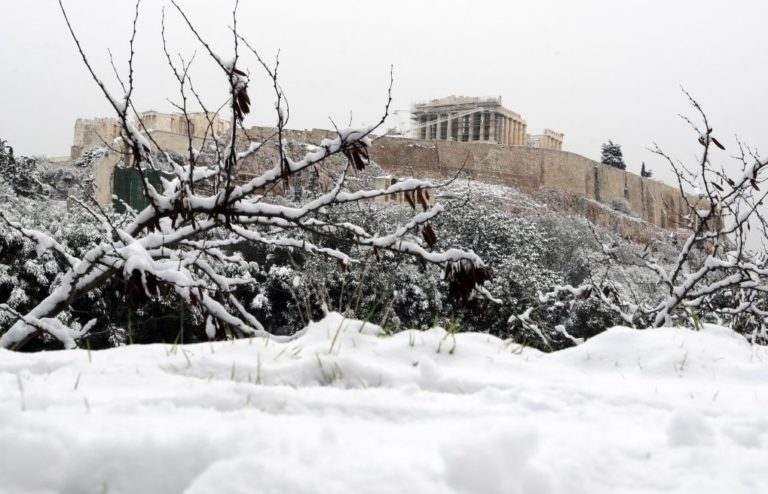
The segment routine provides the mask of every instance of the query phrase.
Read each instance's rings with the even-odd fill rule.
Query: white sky
[[[565,149],[599,160],[600,144],[610,139],[622,145],[629,170],[638,172],[642,160],[661,178],[669,177],[661,162],[646,150],[654,141],[680,160],[689,161],[698,149],[696,138],[676,114],[692,112],[678,86],[684,85],[707,110],[716,133],[732,153],[735,147],[735,134],[754,147],[765,147],[768,133],[768,49],[764,37],[768,1],[722,0],[552,0],[519,2],[482,0],[391,0],[387,2],[283,0],[278,2],[241,0],[239,30],[270,60],[281,49],[281,80],[292,106],[291,128],[330,127],[329,116],[340,124],[365,124],[379,119],[385,100],[390,65],[394,65],[394,110],[409,110],[411,103],[450,95],[502,96],[505,106],[523,115],[534,134],[546,127],[565,133]],[[0,34],[0,135],[23,154],[68,155],[76,117],[111,116],[110,108],[87,73],[75,49],[55,0],[24,0],[4,4]],[[172,110],[165,98],[174,96],[174,83],[159,46],[160,8],[166,5],[172,51],[188,55],[198,51],[193,77],[212,107],[223,101],[225,82],[184,27],[172,6],[163,0],[144,0],[141,10],[136,67],[137,89],[135,101],[139,109]],[[101,77],[118,92],[106,49],[111,48],[120,67],[124,71],[134,1],[64,0],[71,19]],[[230,48],[231,2],[180,0],[191,19],[225,58]],[[248,124],[274,125],[271,90],[251,57],[242,64],[254,74],[251,94],[256,104]]]

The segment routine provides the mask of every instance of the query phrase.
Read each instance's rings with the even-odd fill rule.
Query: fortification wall
[[[549,149],[501,145],[483,142],[428,141],[387,137],[375,139],[371,154],[372,159],[393,175],[421,177],[425,176],[452,177],[462,169],[474,179],[481,182],[515,187],[528,194],[535,195],[547,190],[554,190],[567,196],[584,198],[580,207],[587,217],[604,215],[606,209],[598,204],[590,204],[589,200],[610,204],[614,200],[625,200],[634,214],[649,223],[668,229],[684,228],[685,202],[677,188],[601,164],[577,154]],[[87,146],[96,144],[97,131],[109,137],[116,133],[116,122],[111,119],[77,120],[73,155]],[[98,201],[106,205],[111,202],[113,171],[120,159],[116,153],[111,153],[94,164]],[[151,134],[161,147],[186,155],[188,143],[186,134],[153,127]],[[322,129],[286,130],[284,138],[299,142],[318,143],[323,139],[336,137],[336,132]],[[247,132],[251,139],[265,139],[274,135],[275,129],[270,127],[251,127]],[[160,117],[149,111],[145,116],[155,123],[160,123]],[[634,222],[625,223],[621,231],[631,231],[635,227]],[[199,149],[203,144],[201,138],[193,138],[193,145]]]
[[[112,204],[114,173],[115,169],[122,159],[122,157],[119,153],[111,152],[93,162],[94,188],[94,198],[100,204],[106,206]]]
[[[160,130],[152,130],[150,133],[154,141],[164,150],[173,151],[183,156],[188,156],[189,137],[185,134],[181,134]],[[199,137],[192,137],[192,144],[195,149],[199,149],[203,146],[204,142],[203,138]],[[210,136],[207,141],[208,143],[212,142]]]
[[[106,144],[111,144],[114,139],[120,136],[121,128],[118,121],[113,118],[95,118],[93,119],[77,119],[75,125],[73,143],[70,150],[70,159],[75,159],[81,155],[87,148],[104,146]]]
[[[686,214],[685,202],[677,188],[599,163],[574,153],[518,146],[508,146],[485,143],[464,143],[448,141],[427,141],[397,138],[380,138],[374,142],[370,156],[389,173],[402,176],[429,176],[450,177],[462,169],[475,180],[488,183],[515,187],[528,194],[536,194],[543,188],[581,196],[608,204],[616,200],[625,200],[635,215],[645,221],[667,229],[675,229],[686,226],[680,216]]]
[[[299,142],[309,143],[317,145],[324,139],[328,138],[331,139],[338,137],[335,131],[324,129],[307,129],[303,130],[293,129],[283,129],[283,139]],[[248,135],[251,139],[264,140],[274,135],[276,131],[276,127],[253,126],[246,131]]]

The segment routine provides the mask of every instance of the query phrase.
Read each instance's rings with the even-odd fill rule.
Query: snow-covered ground
[[[726,329],[710,326],[699,332],[667,328],[641,332],[617,327],[576,348],[546,355],[481,334],[448,335],[441,329],[379,337],[377,327],[331,314],[290,344],[261,339],[177,347],[162,345],[125,347],[101,352],[69,351],[34,354],[0,353],[0,492],[129,493],[175,492],[208,493],[615,493],[666,492],[715,493],[767,492],[768,486],[768,351],[750,345]]]

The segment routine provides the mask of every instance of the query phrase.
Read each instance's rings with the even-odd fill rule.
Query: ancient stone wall
[[[335,131],[324,129],[308,129],[304,130],[288,129],[283,129],[283,138],[287,140],[318,145],[324,139],[332,139],[338,137]],[[262,141],[274,136],[276,131],[275,127],[253,126],[246,131],[250,139]]]
[[[106,144],[111,144],[114,139],[120,136],[121,127],[117,119],[111,118],[96,118],[92,119],[77,119],[75,124],[74,133],[73,144],[70,151],[70,159],[77,159],[86,149],[94,147],[100,147]]]
[[[625,201],[636,217],[663,228],[674,229],[685,227],[685,202],[677,188],[598,163],[577,154],[550,149],[501,145],[484,142],[431,141],[397,138],[379,138],[374,141],[371,156],[386,172],[396,176],[435,177],[454,177],[461,169],[476,181],[515,187],[531,195],[539,194],[543,190],[553,190],[610,205],[615,200]],[[154,112],[145,112],[141,117],[156,142],[163,148],[186,155],[188,142],[185,130],[186,123],[177,115],[165,115]],[[119,127],[113,119],[77,120],[73,151],[100,144],[102,138],[113,138],[119,136]],[[116,153],[111,153],[94,164],[98,201],[103,204],[111,203],[113,172],[121,157]],[[292,130],[285,129],[284,139],[301,143],[319,144],[323,139],[336,137],[336,132],[324,129]],[[264,140],[274,137],[275,129],[270,127],[252,127],[246,131],[251,140]],[[191,123],[193,133],[207,125],[206,115],[196,114]],[[192,144],[198,149],[203,145],[202,138],[195,137]],[[224,130],[225,122],[217,121],[218,131]]]
[[[207,135],[210,136],[212,129],[215,134],[222,135],[227,132],[230,127],[229,122],[221,118],[215,113],[205,113],[201,112],[184,114],[179,113],[167,114],[153,111],[139,113],[138,118],[142,125],[137,122],[134,123],[141,129],[146,129],[153,135],[157,132],[164,132],[181,136],[186,140],[187,135],[191,134],[192,136],[201,138]]]
[[[122,155],[115,152],[111,152],[93,162],[94,188],[94,197],[97,202],[103,206],[107,206],[112,204],[114,172],[115,169],[122,159]]]
[[[188,146],[188,127],[198,144],[202,143],[202,137],[206,135],[210,136],[211,121],[215,133],[222,134],[229,128],[229,123],[214,114],[191,113],[186,116],[177,113],[173,114],[166,114],[153,111],[140,113],[134,120],[134,125],[143,132],[146,128],[153,137],[160,135],[163,142],[159,143],[163,148],[186,154]],[[121,135],[122,127],[116,118],[94,118],[92,119],[77,119],[75,124],[73,144],[71,148],[70,159],[76,159],[89,148],[115,145],[113,141]]]
[[[529,194],[537,194],[542,188],[578,195],[607,204],[617,200],[624,200],[638,218],[667,229],[676,229],[686,226],[682,216],[686,214],[684,200],[677,188],[599,163],[574,153],[545,149],[498,145],[486,143],[464,143],[445,141],[429,141],[395,138],[382,138],[375,141],[370,157],[383,168],[393,175],[451,177],[462,169],[474,179],[481,182],[515,187]]]

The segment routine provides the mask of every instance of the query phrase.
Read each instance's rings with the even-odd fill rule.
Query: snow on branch
[[[629,260],[610,255],[605,260],[606,274],[611,263],[624,263],[644,268],[656,276],[659,290],[655,299],[630,301],[612,281],[595,277],[580,286],[557,286],[550,292],[540,295],[539,303],[548,306],[571,304],[578,300],[594,299],[631,326],[641,327],[691,323],[695,328],[700,326],[697,310],[705,311],[705,317],[726,317],[732,324],[741,324],[739,316],[750,315],[761,333],[765,334],[765,318],[762,314],[768,288],[765,244],[757,253],[748,247],[748,238],[764,236],[768,229],[768,223],[759,209],[768,194],[765,173],[768,161],[744,150],[744,146],[739,142],[740,154],[735,157],[741,168],[738,172],[727,171],[724,165],[714,166],[715,154],[725,150],[725,146],[717,139],[702,107],[686,92],[689,101],[697,114],[699,122],[683,117],[694,130],[695,137],[701,146],[701,154],[695,165],[685,165],[673,159],[656,147],[654,152],[665,160],[675,172],[684,210],[669,210],[670,215],[678,220],[682,230],[675,232],[686,239],[679,244],[676,256],[670,261],[649,258],[648,251]],[[533,312],[527,311],[511,319],[535,331],[541,329],[530,321]],[[717,155],[718,163],[725,157]]]
[[[239,289],[256,283],[236,253],[247,242],[336,259],[343,271],[355,261],[353,252],[382,250],[412,256],[423,262],[444,266],[444,277],[453,292],[464,299],[474,296],[492,298],[483,285],[490,277],[490,272],[476,253],[455,249],[435,251],[436,235],[430,222],[444,210],[440,204],[428,205],[425,191],[435,186],[429,182],[409,178],[380,191],[348,187],[347,170],[361,171],[368,167],[372,133],[379,129],[390,112],[392,81],[391,75],[383,113],[378,123],[360,128],[339,129],[335,138],[325,139],[295,160],[290,155],[283,135],[290,108],[278,80],[278,62],[271,68],[237,31],[236,8],[233,17],[234,50],[230,58],[217,54],[175,1],[171,1],[186,25],[203,46],[209,61],[220,68],[228,88],[227,103],[213,113],[196,91],[188,70],[194,57],[171,58],[163,13],[161,46],[179,87],[180,100],[174,103],[189,124],[189,99],[194,98],[204,111],[208,123],[201,150],[195,148],[198,138],[187,124],[188,157],[182,158],[164,150],[137,116],[134,106],[134,44],[139,28],[139,1],[133,18],[126,78],[121,78],[113,61],[112,65],[124,93],[118,97],[103,82],[82,47],[62,1],[58,2],[76,47],[88,72],[118,117],[121,128],[120,146],[129,166],[138,171],[148,206],[113,225],[102,211],[89,210],[105,228],[104,239],[94,239],[95,245],[78,257],[45,233],[28,230],[2,217],[7,224],[35,243],[39,252],[49,249],[64,258],[69,268],[49,294],[26,314],[14,313],[16,321],[0,338],[0,347],[12,348],[43,332],[70,348],[99,321],[77,330],[68,327],[64,316],[74,303],[106,284],[117,287],[131,307],[152,300],[180,300],[193,315],[204,322],[208,337],[265,335],[264,325],[239,298]],[[325,221],[325,210],[398,194],[405,195],[415,210],[417,203],[424,208],[399,228],[374,234],[350,220]],[[251,140],[243,126],[243,119],[253,110],[248,93],[252,79],[247,67],[252,58],[271,80],[276,96],[277,130],[270,139]],[[289,191],[294,178],[325,168],[333,176],[332,160],[347,162],[331,189],[290,205],[275,190]],[[279,158],[264,171],[244,182],[238,175],[245,162],[265,150],[272,139]],[[223,109],[228,109],[232,116],[226,135],[216,135],[214,123]],[[160,170],[172,173],[174,178],[163,180],[159,190],[149,182],[150,174]],[[200,160],[207,138],[215,151],[213,163]],[[251,53],[239,53],[238,45],[244,43]]]

